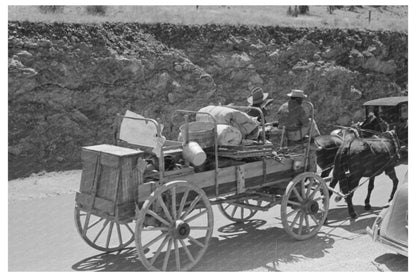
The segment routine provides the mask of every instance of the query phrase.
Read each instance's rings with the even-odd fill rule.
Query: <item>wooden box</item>
[[[126,219],[134,216],[135,208],[135,198],[137,198],[138,188],[138,173],[136,167],[138,158],[144,152],[127,148],[111,145],[103,144],[82,148],[81,156],[83,168],[81,178],[80,189],[76,196],[76,202],[78,206],[88,211],[90,210],[97,215],[106,217],[110,216],[119,219]]]

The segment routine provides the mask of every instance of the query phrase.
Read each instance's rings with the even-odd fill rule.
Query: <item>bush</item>
[[[87,13],[93,15],[97,15],[104,16],[106,14],[107,8],[106,6],[87,6],[86,9]]]
[[[304,14],[302,15],[307,14],[309,13],[309,6],[301,5],[299,7],[299,14]]]
[[[46,5],[44,6],[39,6],[39,11],[40,9],[41,13],[62,13],[64,8],[64,6],[50,5]]]

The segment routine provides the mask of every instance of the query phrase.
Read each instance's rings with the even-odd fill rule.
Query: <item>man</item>
[[[293,142],[299,141],[308,134],[309,129],[310,119],[302,105],[303,100],[307,97],[302,90],[293,89],[287,96],[289,96],[290,100],[282,105],[279,109],[277,113],[279,124],[279,126],[284,126],[288,140]],[[313,122],[312,129],[312,138],[320,134],[316,126],[315,122]]]
[[[265,117],[267,113],[266,106],[270,104],[273,100],[273,99],[268,98],[269,94],[268,93],[264,93],[262,88],[258,87],[254,87],[251,91],[251,94],[247,99],[249,106],[254,107],[260,108],[262,111],[264,117]],[[247,113],[249,115],[253,117],[256,117],[259,122],[261,123],[261,116],[258,110],[254,109],[250,109]],[[264,123],[266,123],[266,118],[265,121]]]

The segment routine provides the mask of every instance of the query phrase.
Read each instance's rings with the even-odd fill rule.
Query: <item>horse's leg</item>
[[[353,220],[357,218],[357,214],[355,212],[354,207],[352,202],[352,198],[354,193],[348,193],[358,185],[359,179],[350,177],[344,176],[344,178],[340,179],[340,188],[341,190],[344,194],[348,194],[345,199],[346,202],[348,207],[348,212],[350,216]]]
[[[374,183],[375,177],[371,177],[369,180],[367,196],[365,200],[365,210],[371,210],[370,199],[372,191],[374,187]]]
[[[385,170],[385,174],[389,176],[389,177],[393,182],[393,186],[389,201],[390,202],[392,200],[395,193],[397,189],[398,183],[399,182],[397,177],[396,174],[394,167],[391,167]]]

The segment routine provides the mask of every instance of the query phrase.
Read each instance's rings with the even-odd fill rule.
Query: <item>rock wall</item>
[[[52,24],[21,22],[9,22],[9,82],[9,179],[22,177],[34,172],[80,168],[80,146],[113,142],[115,115],[129,109],[151,118],[159,118],[166,126],[164,134],[171,139],[176,138],[180,121],[172,116],[174,109],[185,109],[196,110],[209,104],[230,103],[245,105],[251,87],[260,86],[274,98],[268,120],[275,120],[274,111],[286,100],[285,94],[293,88],[304,89],[315,106],[318,125],[323,133],[329,132],[335,123],[346,125],[363,117],[361,103],[372,98],[401,94],[407,87],[407,73],[408,35],[403,33],[326,29],[297,29],[272,27],[222,26],[213,25],[195,26],[126,24],[108,23],[100,25],[89,25],[56,23]]]

